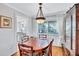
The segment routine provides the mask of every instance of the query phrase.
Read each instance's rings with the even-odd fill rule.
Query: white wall
[[[10,28],[0,28],[0,55],[11,55],[11,53],[13,53],[16,49],[16,43],[15,36],[15,32],[14,28],[15,30],[14,26],[14,22],[15,20],[14,15],[14,11],[10,8],[2,4],[0,4],[0,15],[7,16],[12,18],[12,28],[8,29]]]
[[[7,16],[12,18],[12,28],[0,28],[0,56],[7,56],[10,55],[16,52],[16,48],[17,46],[16,47],[17,39],[16,39],[16,15],[19,14],[21,15],[24,16],[23,14],[3,4],[0,4],[0,15]],[[27,23],[27,27],[28,28],[27,31],[29,32],[30,35],[32,31],[32,27],[31,27],[32,23],[31,23],[31,18],[26,19],[28,23]],[[27,17],[26,17],[27,18]]]

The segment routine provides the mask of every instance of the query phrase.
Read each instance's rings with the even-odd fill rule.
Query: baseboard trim
[[[16,52],[11,55],[12,56],[16,56],[17,52]]]

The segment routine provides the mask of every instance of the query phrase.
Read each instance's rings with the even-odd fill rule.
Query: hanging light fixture
[[[42,3],[39,3],[39,8],[36,18],[37,23],[42,24],[40,23],[44,23],[45,19],[44,15],[43,17],[42,7]]]

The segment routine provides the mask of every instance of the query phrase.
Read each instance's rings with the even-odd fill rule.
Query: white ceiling
[[[38,3],[6,3],[6,5],[7,5],[25,14],[26,15],[30,16],[31,17],[35,17],[37,13],[39,5],[38,7]],[[43,10],[44,16],[47,16],[57,12],[64,11],[66,12],[68,10],[72,7],[74,3],[43,3]]]

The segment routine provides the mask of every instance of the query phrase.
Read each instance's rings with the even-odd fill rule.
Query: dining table
[[[24,44],[28,46],[29,46],[33,47],[33,51],[37,51],[41,50],[45,48],[50,44],[51,40],[45,39],[30,39],[22,43]]]

